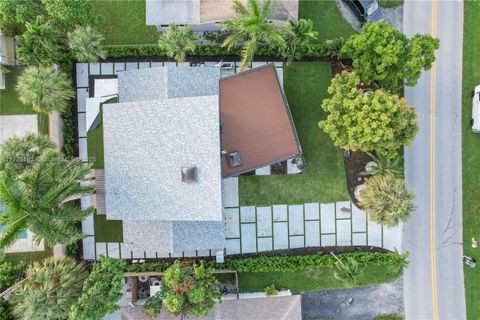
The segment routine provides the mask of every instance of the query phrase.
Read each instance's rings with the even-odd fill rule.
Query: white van
[[[471,121],[472,131],[475,133],[480,133],[480,85],[477,85],[474,90],[472,94],[472,117]]]

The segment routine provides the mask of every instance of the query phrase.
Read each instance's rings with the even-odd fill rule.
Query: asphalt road
[[[420,131],[412,147],[405,148],[405,165],[406,185],[415,192],[417,208],[409,222],[404,225],[402,248],[410,253],[410,264],[404,275],[404,298],[406,319],[466,319],[462,254],[462,215],[461,110],[462,60],[463,16],[463,1],[406,1],[404,8],[404,21],[403,30],[406,35],[411,36],[416,33],[432,33],[441,40],[434,69],[423,74],[415,88],[405,88],[405,95],[410,105],[416,106],[419,114],[418,120]]]

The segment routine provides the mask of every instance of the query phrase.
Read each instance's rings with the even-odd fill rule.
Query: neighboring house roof
[[[228,153],[238,151],[242,162],[240,166],[230,167],[227,163],[225,156],[223,160],[223,177],[236,175],[250,170],[294,157],[302,152],[287,102],[277,77],[274,65],[270,64],[226,78],[220,80],[220,103],[222,130],[222,149]]]
[[[220,22],[235,17],[235,13],[232,9],[233,0],[146,0],[146,25],[164,25],[172,23],[183,24],[198,24]],[[276,0],[274,4],[272,11],[269,17],[272,21],[286,21],[290,19],[298,20],[298,0]],[[241,2],[246,3],[246,0],[240,0]]]
[[[203,96],[149,101],[128,102],[104,105],[103,113],[105,173],[106,211],[108,219],[137,220],[159,220],[176,221],[180,220],[209,221],[222,221],[220,140],[218,96]],[[181,167],[197,167],[197,182],[182,182]]]
[[[222,303],[216,303],[214,308],[208,313],[208,319],[213,320],[227,319],[232,320],[241,320],[245,319],[254,320],[301,320],[302,316],[301,295],[294,295],[290,296],[283,296],[263,298],[256,298],[233,300],[222,300]],[[128,320],[139,319],[143,319],[143,314],[140,306],[126,306],[122,305],[121,308],[123,317]],[[175,319],[180,319],[180,315],[176,317],[166,311],[163,307],[160,314],[152,319],[160,320]]]

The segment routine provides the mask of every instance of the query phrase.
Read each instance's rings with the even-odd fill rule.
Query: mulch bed
[[[338,74],[344,71],[352,72],[351,60],[332,60],[331,63],[331,67],[332,77],[334,77]]]
[[[271,166],[271,174],[287,174],[287,161],[283,161],[281,162],[276,163],[272,165]]]
[[[368,180],[369,176],[363,176],[359,174],[365,170],[365,166],[368,162],[372,161],[371,157],[367,153],[360,151],[356,151],[354,152],[350,152],[350,157],[346,157],[344,153],[344,162],[347,184],[348,192],[351,199],[354,204],[358,206],[358,202],[354,195],[354,191],[357,186],[365,183],[366,180]]]

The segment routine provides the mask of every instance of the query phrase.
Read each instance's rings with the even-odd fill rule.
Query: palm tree
[[[0,236],[0,248],[4,248],[14,243],[20,231],[27,228],[33,232],[35,241],[39,242],[43,239],[46,246],[52,246],[58,243],[66,245],[74,242],[82,238],[82,234],[76,227],[77,223],[94,212],[92,208],[81,210],[72,202],[77,196],[92,192],[93,188],[89,186],[81,186],[79,182],[89,172],[91,165],[82,163],[79,159],[65,160],[62,154],[53,150],[47,150],[39,158],[37,163],[29,170],[18,177],[12,177],[0,172],[0,204],[5,208],[0,216],[0,223],[4,223],[4,229]]]
[[[274,24],[268,21],[268,17],[272,9],[273,4],[273,0],[266,0],[261,4],[256,0],[248,0],[247,5],[237,0],[233,0],[233,9],[238,16],[223,23],[223,30],[232,34],[224,40],[223,45],[231,49],[235,46],[240,44],[242,45],[241,62],[241,70],[245,70],[250,65],[259,44],[270,44],[282,48],[285,46],[285,42],[278,27]]]
[[[13,313],[16,319],[28,320],[35,319],[63,320],[68,318],[69,313],[71,306],[75,304],[81,294],[83,283],[87,276],[87,270],[73,259],[68,257],[64,257],[59,259],[48,258],[41,262],[35,262],[27,271],[26,279],[15,292],[11,301],[13,306]]]
[[[367,212],[371,220],[390,227],[396,227],[401,221],[404,222],[408,220],[410,213],[414,208],[413,199],[413,194],[406,189],[403,179],[397,178],[391,174],[378,175],[378,174],[368,180],[366,184],[366,188],[360,191],[360,198],[359,206]]]
[[[385,156],[380,154],[366,152],[371,157],[373,161],[368,162],[365,167],[365,171],[359,173],[364,176],[373,175],[377,175],[390,174],[398,178],[403,178],[403,169],[401,163],[401,156],[394,159]]]
[[[313,21],[309,19],[307,20],[301,19],[297,21],[289,20],[288,21],[283,31],[286,44],[283,50],[282,54],[287,60],[287,64],[289,64],[295,59],[300,59],[311,46],[314,41],[318,39],[318,32],[313,31]]]
[[[32,23],[26,22],[26,31],[21,37],[20,45],[17,51],[20,60],[26,64],[31,65],[48,65],[58,61],[62,56],[60,44],[62,40],[62,34],[54,27],[50,21],[45,21],[44,16],[38,16],[35,22]]]
[[[32,105],[34,111],[38,112],[49,113],[53,111],[64,111],[68,106],[68,100],[74,96],[74,92],[72,88],[71,82],[66,74],[56,70],[52,67],[38,67],[32,66],[25,69],[18,78],[16,89],[19,95],[19,99],[22,103]]]
[[[68,33],[69,48],[74,52],[75,56],[78,61],[83,62],[93,63],[97,62],[99,58],[104,59],[106,55],[105,50],[101,47],[104,37],[93,28],[90,26],[81,26],[76,28],[73,32]]]
[[[40,135],[30,133],[22,137],[13,137],[6,140],[0,147],[0,171],[7,175],[14,177],[17,177],[26,171],[30,169],[37,163],[40,156],[46,150],[54,149],[55,145],[48,136]]]
[[[166,51],[167,56],[176,60],[177,62],[182,63],[184,62],[188,53],[193,53],[197,45],[198,38],[194,35],[189,25],[178,26],[173,22],[166,30],[161,33],[159,39],[158,44],[161,49]]]

